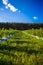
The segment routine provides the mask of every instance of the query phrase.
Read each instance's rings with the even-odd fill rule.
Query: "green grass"
[[[8,30],[1,29],[3,30],[0,29],[1,32],[0,33],[1,37],[0,35],[0,38],[3,38],[3,36],[6,37],[8,35],[13,35],[14,33],[14,36],[5,42],[1,43],[0,46],[0,65],[43,65],[43,41],[41,39],[37,39],[28,35],[29,34],[37,35],[37,36],[42,37],[43,37],[43,30],[41,29],[36,30],[32,29],[33,30],[28,30],[22,31],[10,29]],[[24,32],[25,32],[25,33],[24,34]],[[37,31],[37,34],[36,33]],[[25,34],[26,33],[28,34]],[[38,34],[38,33],[39,33],[40,34]]]

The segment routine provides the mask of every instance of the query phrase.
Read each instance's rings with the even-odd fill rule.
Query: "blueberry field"
[[[41,29],[37,29],[23,30],[24,31],[10,29],[9,30],[2,28],[4,29],[0,29],[0,65],[43,65],[43,30]],[[2,41],[2,42],[1,43],[1,41]]]

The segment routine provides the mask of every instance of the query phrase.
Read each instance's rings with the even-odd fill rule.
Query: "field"
[[[43,30],[41,29],[36,29],[26,30],[22,30],[24,31],[10,29],[9,30],[2,28],[4,29],[0,29],[0,40],[2,40],[2,39],[7,37],[8,36],[12,36],[12,37],[3,42],[0,42],[0,65],[43,65]]]

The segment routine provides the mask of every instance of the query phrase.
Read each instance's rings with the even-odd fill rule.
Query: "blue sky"
[[[17,22],[30,23],[43,23],[43,0],[0,0],[0,22]]]

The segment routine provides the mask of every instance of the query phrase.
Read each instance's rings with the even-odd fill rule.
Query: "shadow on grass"
[[[27,40],[23,41],[25,40],[20,40],[14,39],[14,41],[10,41],[10,43],[15,43],[20,44],[21,42],[21,44],[25,43],[29,43],[31,42]],[[9,42],[9,41],[8,40],[8,42]]]
[[[33,54],[41,53],[41,51],[40,50],[36,50],[29,48],[29,50],[27,46],[23,47],[18,46],[14,47],[5,45],[0,45],[0,50],[6,50],[10,52],[11,51],[16,51],[21,52],[25,52],[29,54],[35,53]],[[4,53],[4,52],[3,51],[3,53]]]

